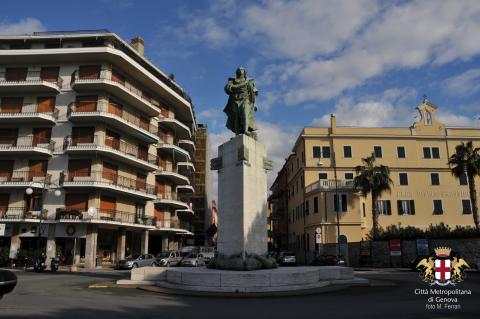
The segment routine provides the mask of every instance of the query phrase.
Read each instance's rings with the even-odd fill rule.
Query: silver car
[[[191,266],[195,267],[200,266],[204,266],[205,264],[203,256],[200,252],[200,254],[194,253],[190,253],[190,254],[183,258],[180,264],[182,266]]]
[[[156,265],[156,257],[150,254],[145,254],[143,255],[135,256],[131,257],[131,256],[126,258],[125,260],[120,260],[117,265],[118,270],[119,269],[129,269],[148,266],[152,266],[155,267]]]
[[[181,262],[182,258],[180,252],[176,251],[169,251],[171,252],[166,251],[168,252],[163,252],[158,254],[157,257],[157,265],[161,266],[165,266],[168,267],[177,265]]]

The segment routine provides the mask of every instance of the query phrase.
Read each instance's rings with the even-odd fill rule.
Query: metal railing
[[[17,148],[24,148],[22,149],[37,147],[46,149],[51,152],[54,150],[55,142],[50,140],[49,138],[40,137],[36,136],[0,136],[0,149],[11,149],[12,147]]]
[[[48,77],[43,76],[41,71],[29,71],[20,73],[10,72],[0,72],[0,84],[21,83],[30,83],[34,84],[40,82],[49,82],[54,84],[60,89],[63,85],[63,79],[59,76],[54,78]]]
[[[58,108],[54,108],[54,112],[39,112],[38,109],[38,105],[34,104],[30,104],[32,105],[25,106],[19,111],[21,112],[2,112],[0,109],[0,117],[12,116],[16,116],[20,114],[25,115],[37,116],[40,114],[44,114],[52,116],[54,119],[58,119],[58,116],[59,112]]]
[[[86,111],[79,108],[83,105],[77,102],[73,102],[68,105],[67,117],[70,117],[72,113],[105,113],[110,114],[125,121],[134,125],[141,129],[153,134],[157,135],[158,131],[158,127],[151,124],[142,122],[139,114],[135,114],[122,109],[115,112],[110,112],[108,106],[102,103],[97,103],[95,109],[96,110],[90,110]]]
[[[123,87],[127,91],[139,99],[151,104],[156,107],[160,106],[159,102],[152,98],[141,90],[134,86],[130,83],[128,81],[124,81],[112,79],[112,75],[111,70],[107,69],[101,69],[99,73],[94,75],[95,76],[90,75],[82,78],[79,74],[79,70],[74,71],[71,76],[71,85],[75,84],[78,80],[83,81],[89,81],[93,82],[97,80],[106,80],[117,83]]]
[[[42,219],[42,220],[47,218],[47,211],[37,210],[33,211],[28,209],[27,208],[22,206],[23,207],[16,207],[0,208],[0,219],[20,220],[23,219]]]
[[[62,185],[66,182],[74,182],[80,184],[89,184],[93,182],[98,182],[102,183],[116,186],[130,190],[140,191],[149,194],[155,194],[155,186],[147,183],[140,179],[134,179],[118,175],[117,173],[106,172],[100,171],[86,171],[80,172],[62,172],[60,175],[60,184]]]
[[[0,184],[4,184],[9,183],[9,184],[16,183],[35,182],[42,183],[46,183],[46,184],[50,183],[51,175],[40,171],[34,170],[20,170],[18,171],[0,171]]]
[[[332,180],[322,179],[307,186],[306,185],[305,192],[308,193],[316,190],[333,191],[336,189],[349,190],[353,190],[353,180]]]
[[[156,188],[156,192],[158,200],[159,199],[175,200],[179,200],[178,199],[177,193],[172,192],[170,193],[161,193],[158,188]]]
[[[140,151],[139,146],[131,144],[122,140],[110,139],[107,137],[102,138],[97,135],[93,135],[93,141],[89,142],[79,141],[78,139],[74,139],[70,136],[66,136],[64,142],[64,150],[71,146],[76,147],[95,146],[104,147],[110,149],[115,150],[126,155],[132,156],[140,160],[147,162],[151,164],[158,165],[158,159],[157,155]]]
[[[75,209],[64,208],[57,212],[56,216],[56,220],[64,219],[71,220],[80,220],[93,221],[97,220],[125,223],[144,225],[153,225],[153,219],[151,216],[147,216],[139,217],[134,213],[127,212],[118,210],[106,209],[98,209],[93,215],[87,212],[83,212]]]

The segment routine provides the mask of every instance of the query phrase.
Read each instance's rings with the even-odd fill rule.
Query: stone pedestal
[[[240,254],[244,257],[245,253],[262,255],[267,253],[267,170],[269,166],[269,162],[266,157],[266,150],[264,145],[246,135],[238,135],[229,141],[219,146],[218,151],[218,157],[212,161],[212,169],[218,169],[218,235],[217,246],[219,253],[226,255]]]

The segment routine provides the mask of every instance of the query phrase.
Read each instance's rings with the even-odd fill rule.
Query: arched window
[[[427,111],[425,111],[425,125],[432,125],[432,116],[431,112]]]

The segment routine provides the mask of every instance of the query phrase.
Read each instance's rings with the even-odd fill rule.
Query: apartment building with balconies
[[[191,157],[194,150],[195,121],[192,102],[182,88],[144,57],[144,44],[142,38],[134,38],[130,44],[107,30],[66,32],[41,32],[23,36],[0,36],[0,223],[5,225],[4,232],[0,234],[0,246],[9,247],[11,259],[28,251],[40,249],[50,257],[60,253],[65,263],[94,267],[97,263],[112,264],[126,256],[178,248],[190,233],[190,221],[194,212],[189,197],[192,191],[190,174],[194,167]]]
[[[406,227],[411,226],[423,229],[442,223],[451,226],[473,226],[472,210],[466,178],[459,179],[452,175],[448,160],[455,151],[455,147],[462,142],[472,141],[476,147],[480,146],[480,129],[471,127],[447,127],[436,118],[437,106],[425,99],[417,108],[419,115],[411,127],[344,127],[336,125],[336,117],[332,115],[330,127],[307,127],[303,129],[272,188],[271,202],[277,205],[273,215],[284,213],[287,225],[289,250],[296,251],[298,259],[311,261],[320,246],[315,244],[318,232],[321,244],[337,243],[338,235],[343,236],[350,242],[359,242],[367,237],[372,228],[372,204],[371,195],[364,197],[352,187],[356,174],[355,167],[362,164],[362,158],[375,154],[376,164],[390,167],[391,191],[382,193],[376,204],[379,210],[378,223],[384,229],[391,225]],[[274,233],[281,232],[280,225],[274,224]]]

